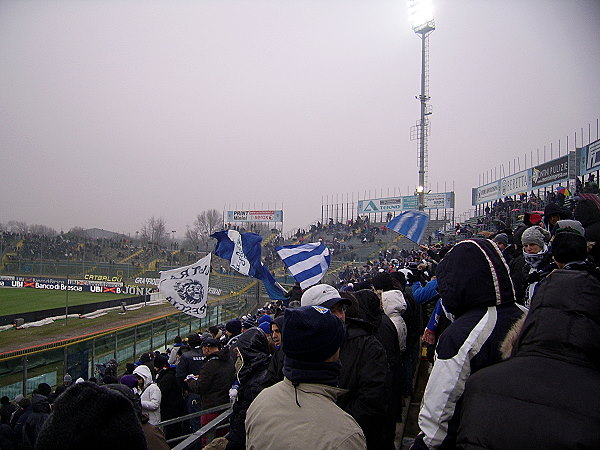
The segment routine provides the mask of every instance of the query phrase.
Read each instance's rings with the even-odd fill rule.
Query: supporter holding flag
[[[330,263],[330,253],[328,248],[320,241],[315,243],[308,243],[299,245],[277,246],[275,250],[291,273],[302,289],[306,289],[320,281],[328,270]]]
[[[217,242],[214,253],[218,256],[230,261],[230,266],[241,274],[255,278],[263,282],[269,296],[273,300],[286,300],[285,293],[287,292],[279,285],[270,272],[261,262],[261,245],[262,237],[255,233],[239,233],[238,231],[229,229],[217,232],[211,235]]]

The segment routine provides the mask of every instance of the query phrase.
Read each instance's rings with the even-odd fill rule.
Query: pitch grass
[[[66,291],[57,291],[40,289],[22,288],[0,288],[0,315],[9,315],[42,310],[65,307],[67,294]],[[110,293],[102,294],[87,292],[71,292],[68,292],[68,302],[69,306],[74,306],[132,297],[132,294],[114,294]]]
[[[39,327],[34,327],[18,330],[14,328],[0,332],[0,353],[26,347],[30,347],[71,337],[96,333],[104,330],[127,324],[121,322],[136,323],[154,317],[174,313],[172,305],[155,305],[129,311],[124,315],[119,314],[118,311],[112,311],[105,315],[92,319],[69,318],[66,324],[64,319]]]

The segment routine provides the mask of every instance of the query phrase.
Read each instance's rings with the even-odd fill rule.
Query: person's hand
[[[422,342],[432,345],[435,343],[435,332],[427,328],[426,328],[423,334],[422,338]]]

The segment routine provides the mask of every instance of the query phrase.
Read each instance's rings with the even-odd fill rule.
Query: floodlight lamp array
[[[433,14],[433,4],[432,0],[408,0],[408,17],[412,28],[415,33],[423,33],[435,30],[435,24]]]

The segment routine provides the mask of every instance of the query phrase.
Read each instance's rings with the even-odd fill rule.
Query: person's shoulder
[[[443,359],[452,359],[464,345],[468,343],[469,338],[472,334],[478,324],[487,312],[487,308],[482,307],[469,310],[459,317],[446,328],[440,336],[436,350],[437,357]]]

